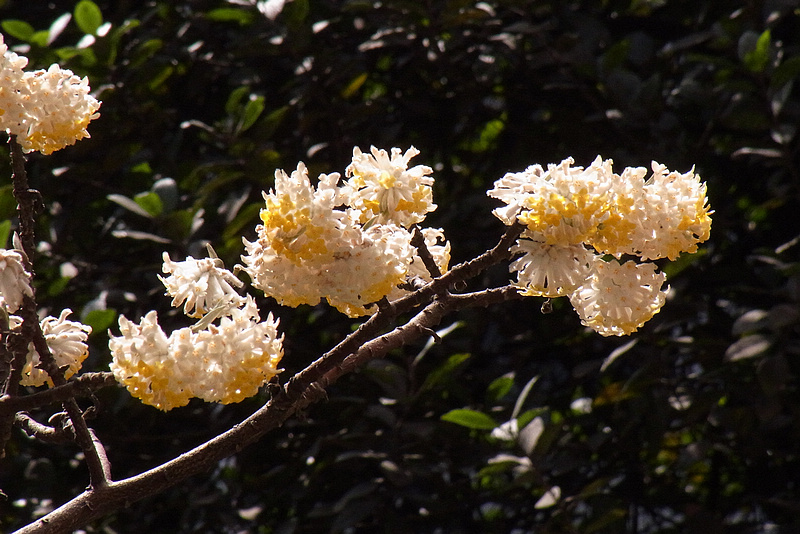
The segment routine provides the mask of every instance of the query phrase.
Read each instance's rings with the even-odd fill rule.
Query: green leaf
[[[29,41],[36,30],[28,22],[15,19],[8,19],[2,21],[0,24],[4,33],[22,41]]]
[[[507,395],[513,386],[514,382],[514,377],[512,372],[493,380],[487,388],[487,397],[493,402],[497,401]]]
[[[240,86],[232,91],[229,96],[226,102],[225,107],[226,114],[233,115],[236,113],[240,106],[242,101],[251,89],[247,86]]]
[[[467,361],[472,356],[468,353],[459,353],[451,356],[439,367],[430,373],[428,375],[420,390],[427,390],[432,388],[439,384],[443,383],[456,372],[457,368]]]
[[[490,430],[497,427],[498,423],[490,416],[478,411],[467,409],[455,409],[441,416],[441,420],[459,425],[467,428],[483,430]]]
[[[96,35],[96,31],[103,23],[102,13],[99,7],[92,0],[81,0],[76,6],[74,12],[74,18],[80,30],[87,34]]]
[[[10,220],[5,220],[0,223],[0,248],[6,248],[11,233],[11,229],[12,225]]]
[[[270,138],[277,130],[289,112],[289,106],[283,106],[270,112],[262,121],[258,128],[259,133],[266,138]]]
[[[784,61],[776,68],[771,80],[772,87],[776,89],[782,87],[782,86],[800,76],[800,56],[796,56],[788,58]]]
[[[104,332],[114,324],[118,313],[113,309],[97,309],[89,312],[82,318],[81,322],[91,327],[93,333],[97,333]]]
[[[246,10],[234,8],[215,8],[206,13],[206,17],[211,20],[219,22],[235,22],[242,26],[252,23],[254,19],[254,15],[250,10]]]
[[[342,90],[341,94],[342,98],[347,99],[351,97],[361,88],[368,78],[368,75],[365,71],[356,77]]]
[[[752,35],[745,33],[740,41],[740,52],[744,50],[742,57],[743,62],[748,69],[753,72],[762,72],[766,67],[769,61],[769,56],[771,40],[771,34],[770,30],[765,30],[752,44]]]
[[[264,96],[250,95],[250,98],[244,107],[243,113],[239,124],[238,131],[243,132],[250,128],[258,119],[264,110],[265,106],[265,100]]]
[[[17,212],[17,201],[13,194],[13,187],[11,183],[6,185],[0,186],[0,219],[10,219],[16,216]]]
[[[163,204],[159,195],[151,191],[138,193],[134,198],[134,201],[149,214],[154,217],[159,216],[163,211]]]
[[[32,44],[42,47],[46,47],[48,44],[50,34],[48,30],[40,30],[33,33],[30,37],[29,42]]]

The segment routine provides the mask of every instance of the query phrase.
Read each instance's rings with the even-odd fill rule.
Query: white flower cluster
[[[267,206],[260,213],[262,224],[257,227],[258,239],[253,242],[245,241],[244,268],[255,286],[285,305],[316,304],[323,298],[351,318],[368,314],[367,306],[386,296],[402,296],[400,287],[416,278],[427,280],[432,279],[411,244],[410,226],[423,220],[428,212],[433,211],[431,169],[422,165],[408,169],[409,160],[419,152],[412,147],[403,154],[396,147],[389,153],[373,147],[369,156],[354,148],[352,163],[345,170],[349,180],[340,186],[338,173],[320,175],[316,189],[312,186],[306,167],[301,163],[289,176],[282,170],[275,171],[275,189],[263,195]],[[441,271],[447,271],[451,248],[440,229],[425,229],[422,234]]]
[[[7,313],[13,313],[21,307],[24,296],[33,297],[33,293],[30,283],[30,275],[25,269],[22,256],[18,251],[12,250],[0,249],[0,307],[4,308]]]
[[[72,313],[70,309],[64,309],[58,318],[49,316],[42,320],[40,324],[49,349],[58,367],[64,371],[64,378],[69,378],[79,371],[88,354],[87,339],[92,330],[90,326],[66,319]],[[33,344],[29,342],[27,360],[20,383],[24,386],[40,386],[46,383],[52,386],[53,382],[47,372],[38,368],[40,361],[40,357]],[[21,324],[21,320],[15,317],[17,325]]]
[[[667,295],[661,288],[666,277],[652,263],[620,262],[623,256],[639,256],[643,261],[664,258],[675,259],[683,252],[696,253],[698,244],[709,238],[711,221],[705,185],[693,171],[683,174],[668,171],[663,165],[653,162],[653,173],[647,180],[645,168],[626,168],[619,176],[612,171],[612,161],[598,158],[587,168],[574,167],[572,158],[545,169],[537,164],[520,173],[509,173],[494,184],[488,195],[503,201],[506,205],[495,210],[495,215],[508,225],[518,221],[527,227],[513,251],[521,254],[510,266],[511,271],[517,273],[517,283],[524,294],[549,297],[568,296],[583,323],[603,335],[626,335],[636,330],[661,309]],[[615,257],[606,262],[605,255]]]
[[[39,322],[48,346],[59,368],[65,369],[65,378],[69,378],[79,370],[88,353],[86,341],[91,331],[91,327],[66,319],[72,310],[64,309],[58,318],[49,316]],[[0,310],[8,319],[8,328],[12,331],[22,327],[22,318],[12,314],[22,307],[24,296],[33,297],[33,291],[30,284],[30,275],[24,268],[22,255],[18,251],[0,249]],[[53,383],[48,374],[38,367],[40,363],[40,357],[33,344],[29,342],[27,357],[20,384],[26,386],[39,386]]]
[[[257,393],[258,389],[280,371],[277,367],[283,355],[282,337],[277,334],[278,321],[270,314],[264,322],[260,321],[258,309],[252,297],[241,297],[234,288],[243,285],[211,252],[213,258],[197,260],[191,257],[182,262],[173,262],[165,252],[163,271],[171,275],[162,279],[175,307],[183,305],[186,315],[201,318],[195,326],[177,329],[167,336],[159,325],[156,311],[148,312],[137,325],[122,315],[119,320],[121,337],[110,336],[109,345],[113,360],[110,366],[118,382],[124,385],[133,396],[163,411],[186,405],[193,396],[211,402],[229,403],[238,402]]]
[[[89,92],[88,79],[80,77],[54,63],[49,69],[30,72],[23,71],[28,62],[27,58],[10,51],[0,34],[0,129],[11,135],[17,136],[17,140],[26,152],[37,151],[48,154],[72,144],[81,139],[89,136],[87,129],[89,122],[98,117],[100,104]]]

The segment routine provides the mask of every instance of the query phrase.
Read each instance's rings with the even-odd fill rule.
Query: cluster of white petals
[[[73,144],[78,140],[89,136],[87,129],[89,122],[99,116],[100,103],[91,95],[87,77],[81,78],[55,64],[46,69],[29,72],[23,71],[28,59],[10,51],[0,35],[0,109],[0,128],[9,134],[17,136],[17,140],[26,152],[37,151],[47,154]]]
[[[311,184],[306,167],[301,163],[289,176],[282,170],[276,171],[274,188],[263,196],[267,205],[260,213],[262,224],[257,226],[257,239],[251,242],[244,240],[246,253],[241,259],[253,285],[282,304],[294,307],[303,304],[315,305],[323,299],[348,316],[355,317],[370,313],[369,306],[384,297],[403,296],[400,287],[414,279],[431,280],[411,243],[412,232],[405,227],[420,221],[432,209],[429,168],[420,166],[407,170],[408,160],[417,153],[412,147],[402,156],[399,149],[392,149],[391,159],[385,151],[373,148],[372,155],[365,155],[356,147],[351,165],[346,169],[351,179],[340,187],[338,173],[320,175],[316,188]],[[450,248],[441,230],[423,229],[425,239],[442,273],[448,269]]]
[[[72,313],[70,309],[64,309],[58,318],[49,316],[42,320],[40,324],[49,349],[58,368],[64,370],[64,378],[69,378],[80,370],[82,363],[88,355],[87,339],[92,330],[90,326],[66,319]],[[46,384],[53,385],[51,378],[45,370],[39,368],[41,359],[33,344],[29,342],[27,360],[22,373],[21,385],[37,387]],[[22,320],[13,315],[11,325],[16,328],[21,325]]]
[[[278,366],[283,354],[282,339],[277,330],[278,323],[270,313],[265,321],[260,321],[257,307],[252,297],[248,297],[242,306],[230,309],[228,314],[219,318],[219,324],[211,323],[198,330],[188,327],[176,329],[168,337],[161,328],[155,310],[148,313],[137,324],[120,315],[119,322],[121,337],[110,336],[109,346],[113,359],[110,368],[118,382],[125,386],[132,395],[147,404],[165,411],[185,405],[195,396],[209,402],[234,403],[255,395],[260,387],[280,372]]]
[[[278,323],[270,314],[264,322],[260,321],[258,309],[252,296],[243,297],[235,291],[244,284],[227,270],[210,247],[211,258],[197,259],[191,257],[176,263],[164,252],[162,269],[169,277],[159,277],[170,295],[173,307],[182,307],[187,316],[201,318],[194,326],[176,329],[168,337],[160,326],[156,312],[150,311],[136,324],[121,315],[119,319],[121,337],[110,336],[109,347],[112,354],[111,369],[117,381],[126,387],[133,396],[164,411],[187,404],[192,397],[212,402],[229,403],[238,402],[257,393],[258,389],[280,371],[277,367],[283,355],[282,340],[277,331]]]
[[[487,194],[505,203],[493,213],[508,226],[518,221],[527,227],[513,251],[522,254],[510,265],[510,270],[517,273],[517,284],[523,294],[549,297],[568,296],[585,325],[604,335],[626,335],[636,330],[659,311],[665,300],[664,275],[655,272],[655,265],[629,260],[620,264],[623,255],[637,256],[643,260],[666,258],[675,259],[683,252],[693,253],[710,236],[711,214],[706,195],[706,186],[692,170],[683,174],[668,171],[663,165],[652,162],[652,175],[647,179],[645,168],[626,168],[620,175],[613,173],[611,161],[598,157],[588,168],[575,167],[571,158],[545,168],[536,164],[519,173],[510,173],[498,180]],[[605,262],[605,254],[616,258]]]
[[[429,175],[433,172],[431,168],[423,165],[418,165],[409,169],[408,165],[411,158],[419,154],[418,150],[412,146],[403,155],[399,148],[391,148],[391,156],[384,150],[380,150],[373,146],[370,154],[365,154],[356,146],[353,151],[352,163],[346,168],[346,174],[349,178],[342,191],[347,203],[357,214],[357,219],[362,223],[373,221],[384,223],[391,222],[407,228],[413,224],[423,221],[428,213],[435,210],[436,206],[432,200],[432,185],[434,181]]]
[[[164,251],[162,271],[170,276],[159,278],[165,286],[167,294],[173,297],[172,306],[177,308],[184,304],[184,314],[190,317],[201,317],[211,310],[220,308],[226,311],[230,308],[239,306],[244,303],[244,298],[236,292],[236,288],[240,288],[245,284],[229,271],[223,268],[222,261],[217,258],[194,259],[191,255],[181,262],[175,262],[171,260],[168,253]]]
[[[18,251],[12,250],[0,249],[0,308],[4,308],[6,313],[13,313],[21,307],[24,296],[33,297],[33,293],[30,283],[30,274],[25,270],[22,256]]]

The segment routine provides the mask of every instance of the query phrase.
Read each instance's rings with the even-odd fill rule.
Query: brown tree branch
[[[392,303],[383,303],[377,312],[337,346],[291,378],[284,388],[275,388],[273,398],[249,417],[222,434],[166,463],[128,479],[110,482],[104,486],[93,486],[49,514],[19,530],[18,534],[37,534],[70,532],[129,503],[160,492],[195,474],[207,469],[220,460],[235,453],[281,425],[291,416],[325,397],[325,388],[341,376],[354,370],[371,360],[383,357],[391,350],[413,342],[429,333],[447,314],[469,306],[484,305],[514,298],[519,293],[511,286],[463,295],[451,295],[445,288],[476,275],[486,268],[510,256],[509,249],[523,228],[510,227],[497,246],[471,261],[459,265],[419,290]],[[416,313],[407,323],[381,335],[382,331],[401,314],[406,313],[427,301],[427,305]]]
[[[20,411],[29,410],[63,402],[68,399],[88,396],[104,387],[119,386],[111,371],[86,373],[71,378],[66,384],[24,396],[15,396],[6,395],[0,398],[0,414],[14,413]]]
[[[41,197],[38,192],[29,188],[26,170],[24,153],[15,136],[11,135],[9,141],[11,157],[13,192],[18,205],[19,233],[22,250],[22,255],[26,270],[34,277],[34,272],[31,261],[35,248],[34,232],[35,220]],[[68,398],[63,401],[64,408],[71,420],[75,434],[75,440],[84,453],[90,477],[90,487],[102,487],[110,481],[110,468],[103,447],[89,429],[81,410],[74,398]],[[63,372],[58,366],[51,353],[39,321],[35,299],[26,296],[23,300],[23,306],[19,312],[23,320],[21,331],[24,340],[33,343],[41,361],[40,365],[48,374],[55,386],[62,386],[66,384]],[[22,369],[26,362],[27,342],[24,349],[15,352],[6,394],[13,398],[17,395]],[[0,439],[5,438],[0,444],[4,449],[14,417],[9,414],[0,419]]]

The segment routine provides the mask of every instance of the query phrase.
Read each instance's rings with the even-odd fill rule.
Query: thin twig
[[[29,410],[63,402],[68,399],[88,396],[103,388],[119,385],[111,371],[86,373],[72,378],[63,385],[55,387],[24,396],[14,396],[6,395],[0,398],[0,414],[9,413],[25,410]]]
[[[428,271],[432,278],[438,278],[442,274],[439,268],[425,242],[424,236],[420,228],[415,225],[412,233],[411,244],[413,246],[417,249],[417,254],[420,258]]]
[[[38,192],[29,188],[23,151],[13,134],[9,139],[13,177],[13,192],[18,205],[19,232],[23,258],[26,269],[33,278],[34,272],[31,259],[35,250],[34,230],[37,202],[41,203],[41,197]],[[80,408],[73,397],[63,400],[63,405],[71,420],[75,433],[75,440],[84,453],[90,477],[90,487],[101,487],[108,484],[110,469],[102,446],[91,433]],[[25,296],[23,306],[19,312],[23,319],[22,332],[25,340],[32,342],[40,359],[40,364],[56,386],[62,386],[66,384],[63,373],[55,361],[50,350],[38,319],[36,299]],[[25,361],[27,351],[20,350],[15,355],[7,394],[12,397],[16,396],[18,384]],[[0,438],[8,434],[6,427],[11,421],[0,419]],[[3,441],[0,445],[5,446]]]
[[[268,432],[278,427],[293,414],[326,397],[325,388],[338,378],[371,360],[383,357],[391,350],[413,342],[424,336],[441,321],[446,314],[484,302],[498,302],[513,298],[517,291],[509,286],[460,296],[450,294],[445,290],[452,283],[465,280],[510,255],[509,249],[523,229],[511,226],[496,247],[475,259],[460,265],[407,297],[391,303],[384,303],[370,319],[333,349],[291,378],[284,388],[274,387],[271,400],[241,423],[203,444],[155,468],[121,481],[112,481],[104,487],[92,487],[42,518],[19,530],[17,534],[41,534],[69,532],[134,501],[156,494],[203,470],[255,441]],[[379,335],[396,317],[417,307],[427,299],[428,303],[405,324]]]

